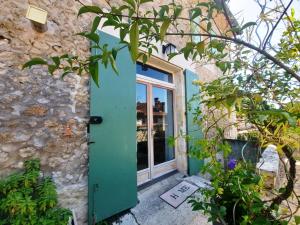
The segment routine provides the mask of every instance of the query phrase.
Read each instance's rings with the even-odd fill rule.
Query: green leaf
[[[48,70],[51,75],[53,75],[54,71],[57,69],[56,65],[48,65]]]
[[[177,6],[174,10],[174,17],[177,18],[181,13],[183,9],[182,6]]]
[[[123,30],[121,27],[120,32],[120,39],[123,41],[125,38],[128,32],[128,28],[124,28]]]
[[[174,57],[178,55],[179,54],[175,52],[173,53],[168,54],[168,60],[170,60]]]
[[[205,2],[204,2],[197,3],[197,6],[200,6],[208,8],[209,7],[209,3]]]
[[[143,60],[143,64],[147,64],[146,63],[148,59],[148,58],[147,54],[143,54],[143,58],[142,56]]]
[[[169,18],[165,20],[164,21],[161,26],[160,31],[160,37],[161,41],[163,41],[168,28],[171,22],[171,21]]]
[[[196,48],[199,54],[203,54],[204,52],[205,47],[205,43],[206,42],[203,41],[199,42],[196,46]]]
[[[159,16],[161,18],[162,18],[166,15],[164,14],[169,12],[169,6],[167,5],[162,5],[161,7],[160,5]]]
[[[207,31],[210,31],[212,27],[212,23],[210,22],[208,22],[207,25]]]
[[[126,2],[134,9],[136,9],[136,5],[135,0],[125,0],[125,2]]]
[[[218,188],[217,191],[218,194],[221,195],[224,193],[224,189],[222,188]]]
[[[242,30],[246,29],[248,27],[256,25],[256,22],[249,22],[245,24],[244,24],[241,29]]]
[[[60,59],[64,59],[69,58],[69,55],[67,54],[63,54],[65,55],[60,56]]]
[[[202,12],[201,8],[196,8],[192,10],[191,20],[193,20],[199,16],[203,15],[202,14]]]
[[[295,9],[293,8],[291,8],[291,16],[294,17],[295,15]]]
[[[84,6],[80,8],[78,12],[78,13],[77,17],[78,16],[85,13],[91,13],[100,14],[104,12],[97,6]]]
[[[191,52],[192,54],[195,46],[195,43],[193,42],[188,42],[185,47],[181,49],[181,51],[183,54],[185,59],[188,60],[189,54],[190,56]]]
[[[241,28],[239,27],[234,27],[230,29],[229,28],[228,32],[240,33],[241,32]]]
[[[116,19],[112,17],[108,17],[106,21],[103,23],[102,27],[109,26],[117,26],[120,24],[115,20]]]
[[[90,75],[91,75],[93,80],[97,87],[99,87],[99,78],[98,63],[96,62],[90,62],[89,65],[89,69]]]
[[[226,214],[226,207],[222,206],[220,208],[220,214],[223,216],[227,215]]]
[[[143,4],[149,2],[153,2],[153,0],[141,0],[140,3],[141,4]]]
[[[131,56],[133,61],[136,61],[138,56],[138,52],[139,36],[139,29],[137,21],[133,22],[132,27],[131,25],[129,36],[130,36]]]
[[[66,71],[65,70],[61,76],[61,79],[65,79],[63,78],[68,74],[73,72],[69,70]]]
[[[101,20],[99,16],[96,16],[93,22],[92,29],[91,28],[91,33],[94,33],[97,29],[99,25],[100,21]]]
[[[76,34],[84,37],[85,37],[90,40],[96,43],[100,43],[99,42],[100,39],[98,34],[94,33],[90,33],[80,32],[82,33],[78,33]]]
[[[114,48],[112,50],[112,55],[114,60],[116,60],[117,55],[118,51]]]
[[[119,75],[116,64],[115,59],[112,57],[114,56],[110,56],[109,58],[111,66],[114,71],[117,75]]]
[[[296,225],[299,225],[300,223],[300,216],[294,216],[295,221]]]
[[[226,72],[227,68],[226,67],[226,63],[222,61],[218,61],[217,63],[216,61],[216,65],[224,74]]]
[[[167,140],[168,144],[168,146],[173,147],[175,146],[176,142],[176,138],[172,137],[174,136],[169,136]]]
[[[26,67],[30,68],[34,65],[46,65],[47,63],[46,61],[41,58],[32,58],[32,59],[25,63],[22,68],[23,69],[28,68]]]
[[[59,64],[60,66],[60,58],[56,56],[55,57],[51,57],[52,60],[58,68]]]

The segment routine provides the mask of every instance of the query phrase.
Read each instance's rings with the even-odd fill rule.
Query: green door
[[[98,88],[91,79],[90,108],[90,116],[101,116],[104,121],[100,124],[90,124],[89,166],[88,183],[88,216],[90,225],[107,218],[115,214],[130,208],[137,204],[137,181],[136,148],[136,66],[131,60],[128,49],[124,47],[118,55],[116,62],[119,73],[118,77],[109,66],[106,70],[102,64],[99,65],[100,88]],[[100,42],[108,44],[110,48],[119,44],[119,39],[100,31]],[[92,54],[97,54],[94,49]]]
[[[188,143],[187,144],[189,156],[188,157],[188,174],[190,175],[194,175],[199,173],[201,168],[203,165],[203,161],[189,155],[196,155],[200,151],[199,147],[194,144],[196,140],[202,138],[202,134],[201,130],[202,129],[193,122],[194,117],[194,113],[197,108],[200,107],[199,101],[196,100],[190,101],[195,94],[199,93],[199,87],[193,84],[193,80],[198,80],[198,75],[193,72],[189,70],[185,70],[185,87],[186,107],[186,111],[187,131],[187,135],[189,135],[190,139]]]

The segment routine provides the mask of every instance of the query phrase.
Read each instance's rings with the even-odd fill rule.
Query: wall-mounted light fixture
[[[45,10],[32,5],[29,5],[28,10],[27,8],[26,18],[30,20],[34,29],[39,32],[43,32],[47,31],[47,18],[48,12]]]
[[[177,52],[176,51],[176,46],[174,44],[170,43],[167,44],[162,46],[162,53],[165,54],[169,55],[169,54]]]

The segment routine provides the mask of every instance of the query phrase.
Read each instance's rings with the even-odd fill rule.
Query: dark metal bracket
[[[88,123],[87,124],[87,133],[90,133],[90,124],[101,124],[103,122],[103,118],[100,116],[91,116]]]
[[[91,116],[89,122],[89,124],[101,124],[103,122],[103,118],[100,116]]]

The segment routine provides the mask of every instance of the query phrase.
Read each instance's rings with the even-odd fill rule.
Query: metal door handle
[[[103,118],[100,116],[91,116],[89,122],[89,124],[101,124],[103,122]]]
[[[154,136],[156,132],[155,131],[154,129],[151,129],[151,135]]]

